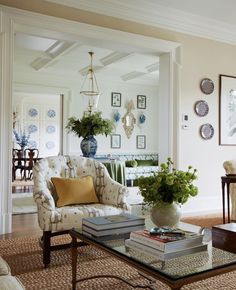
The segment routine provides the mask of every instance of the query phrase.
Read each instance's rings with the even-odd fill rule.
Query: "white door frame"
[[[150,52],[160,54],[161,63],[166,67],[164,75],[160,77],[164,82],[161,86],[161,96],[159,99],[159,114],[161,114],[158,126],[158,131],[161,132],[158,137],[160,147],[159,152],[161,160],[169,156],[178,162],[179,150],[178,143],[179,129],[179,117],[178,106],[173,104],[178,104],[179,96],[179,78],[181,46],[177,43],[144,36],[77,22],[39,14],[17,9],[4,6],[0,6],[0,68],[1,66],[0,75],[1,80],[0,85],[0,172],[1,179],[0,186],[0,234],[11,232],[11,214],[12,210],[11,189],[11,164],[8,163],[11,158],[12,135],[8,133],[12,131],[12,111],[13,65],[14,31],[57,38],[70,39],[77,40],[84,38],[89,41],[89,39],[96,39],[100,45],[111,42],[116,43],[118,47],[122,44],[122,46],[132,47],[136,52]],[[163,128],[163,123],[167,126],[164,135]]]

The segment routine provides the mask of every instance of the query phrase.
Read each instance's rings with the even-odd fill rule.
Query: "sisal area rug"
[[[3,240],[0,240],[0,255],[9,263],[13,275],[17,276],[22,282],[27,290],[52,290],[56,289],[67,290],[71,289],[71,258],[70,249],[56,251],[52,252],[51,264],[49,268],[44,269],[42,262],[42,253],[38,243],[38,237],[34,236],[32,237],[27,237]],[[78,249],[78,268],[77,273],[80,278],[98,274],[116,274],[139,284],[145,285],[146,280],[140,276],[135,269],[95,248],[91,246],[85,246]],[[230,273],[221,275],[185,286],[181,290],[236,290],[236,272]],[[85,290],[129,290],[134,289],[120,281],[109,278],[92,280],[78,284],[76,289]],[[157,280],[156,287],[157,290],[169,290],[170,288]],[[68,235],[63,237],[57,237],[56,242],[61,242],[69,239]]]

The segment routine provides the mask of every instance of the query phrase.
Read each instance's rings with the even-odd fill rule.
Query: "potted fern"
[[[97,148],[97,142],[94,136],[98,135],[102,135],[104,134],[106,136],[112,133],[114,126],[113,122],[111,120],[102,118],[102,113],[100,112],[95,112],[90,114],[84,115],[81,119],[77,119],[74,117],[70,117],[66,126],[68,133],[72,132],[79,137],[83,137],[83,141],[82,139],[80,146],[84,157],[92,157],[96,154]]]

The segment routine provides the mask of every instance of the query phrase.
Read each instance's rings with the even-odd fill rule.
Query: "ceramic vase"
[[[155,206],[151,209],[150,213],[150,217],[152,221],[156,226],[161,227],[163,226],[174,227],[177,225],[180,219],[181,215],[180,206],[175,203],[170,204],[166,203],[159,206]]]
[[[82,152],[84,157],[88,157],[93,158],[95,156],[97,149],[97,142],[93,135],[86,137],[82,140],[80,145],[81,149]]]

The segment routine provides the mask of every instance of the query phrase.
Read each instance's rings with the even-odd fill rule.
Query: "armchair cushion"
[[[0,257],[0,276],[5,275],[10,275],[10,269],[8,265],[2,257]]]
[[[98,199],[96,195],[93,183],[93,180],[91,176],[85,176],[87,177],[75,178],[66,178],[52,177],[51,180],[55,187],[58,198],[57,203],[56,202],[57,207],[61,207],[66,205],[79,204],[83,204],[98,203]]]

